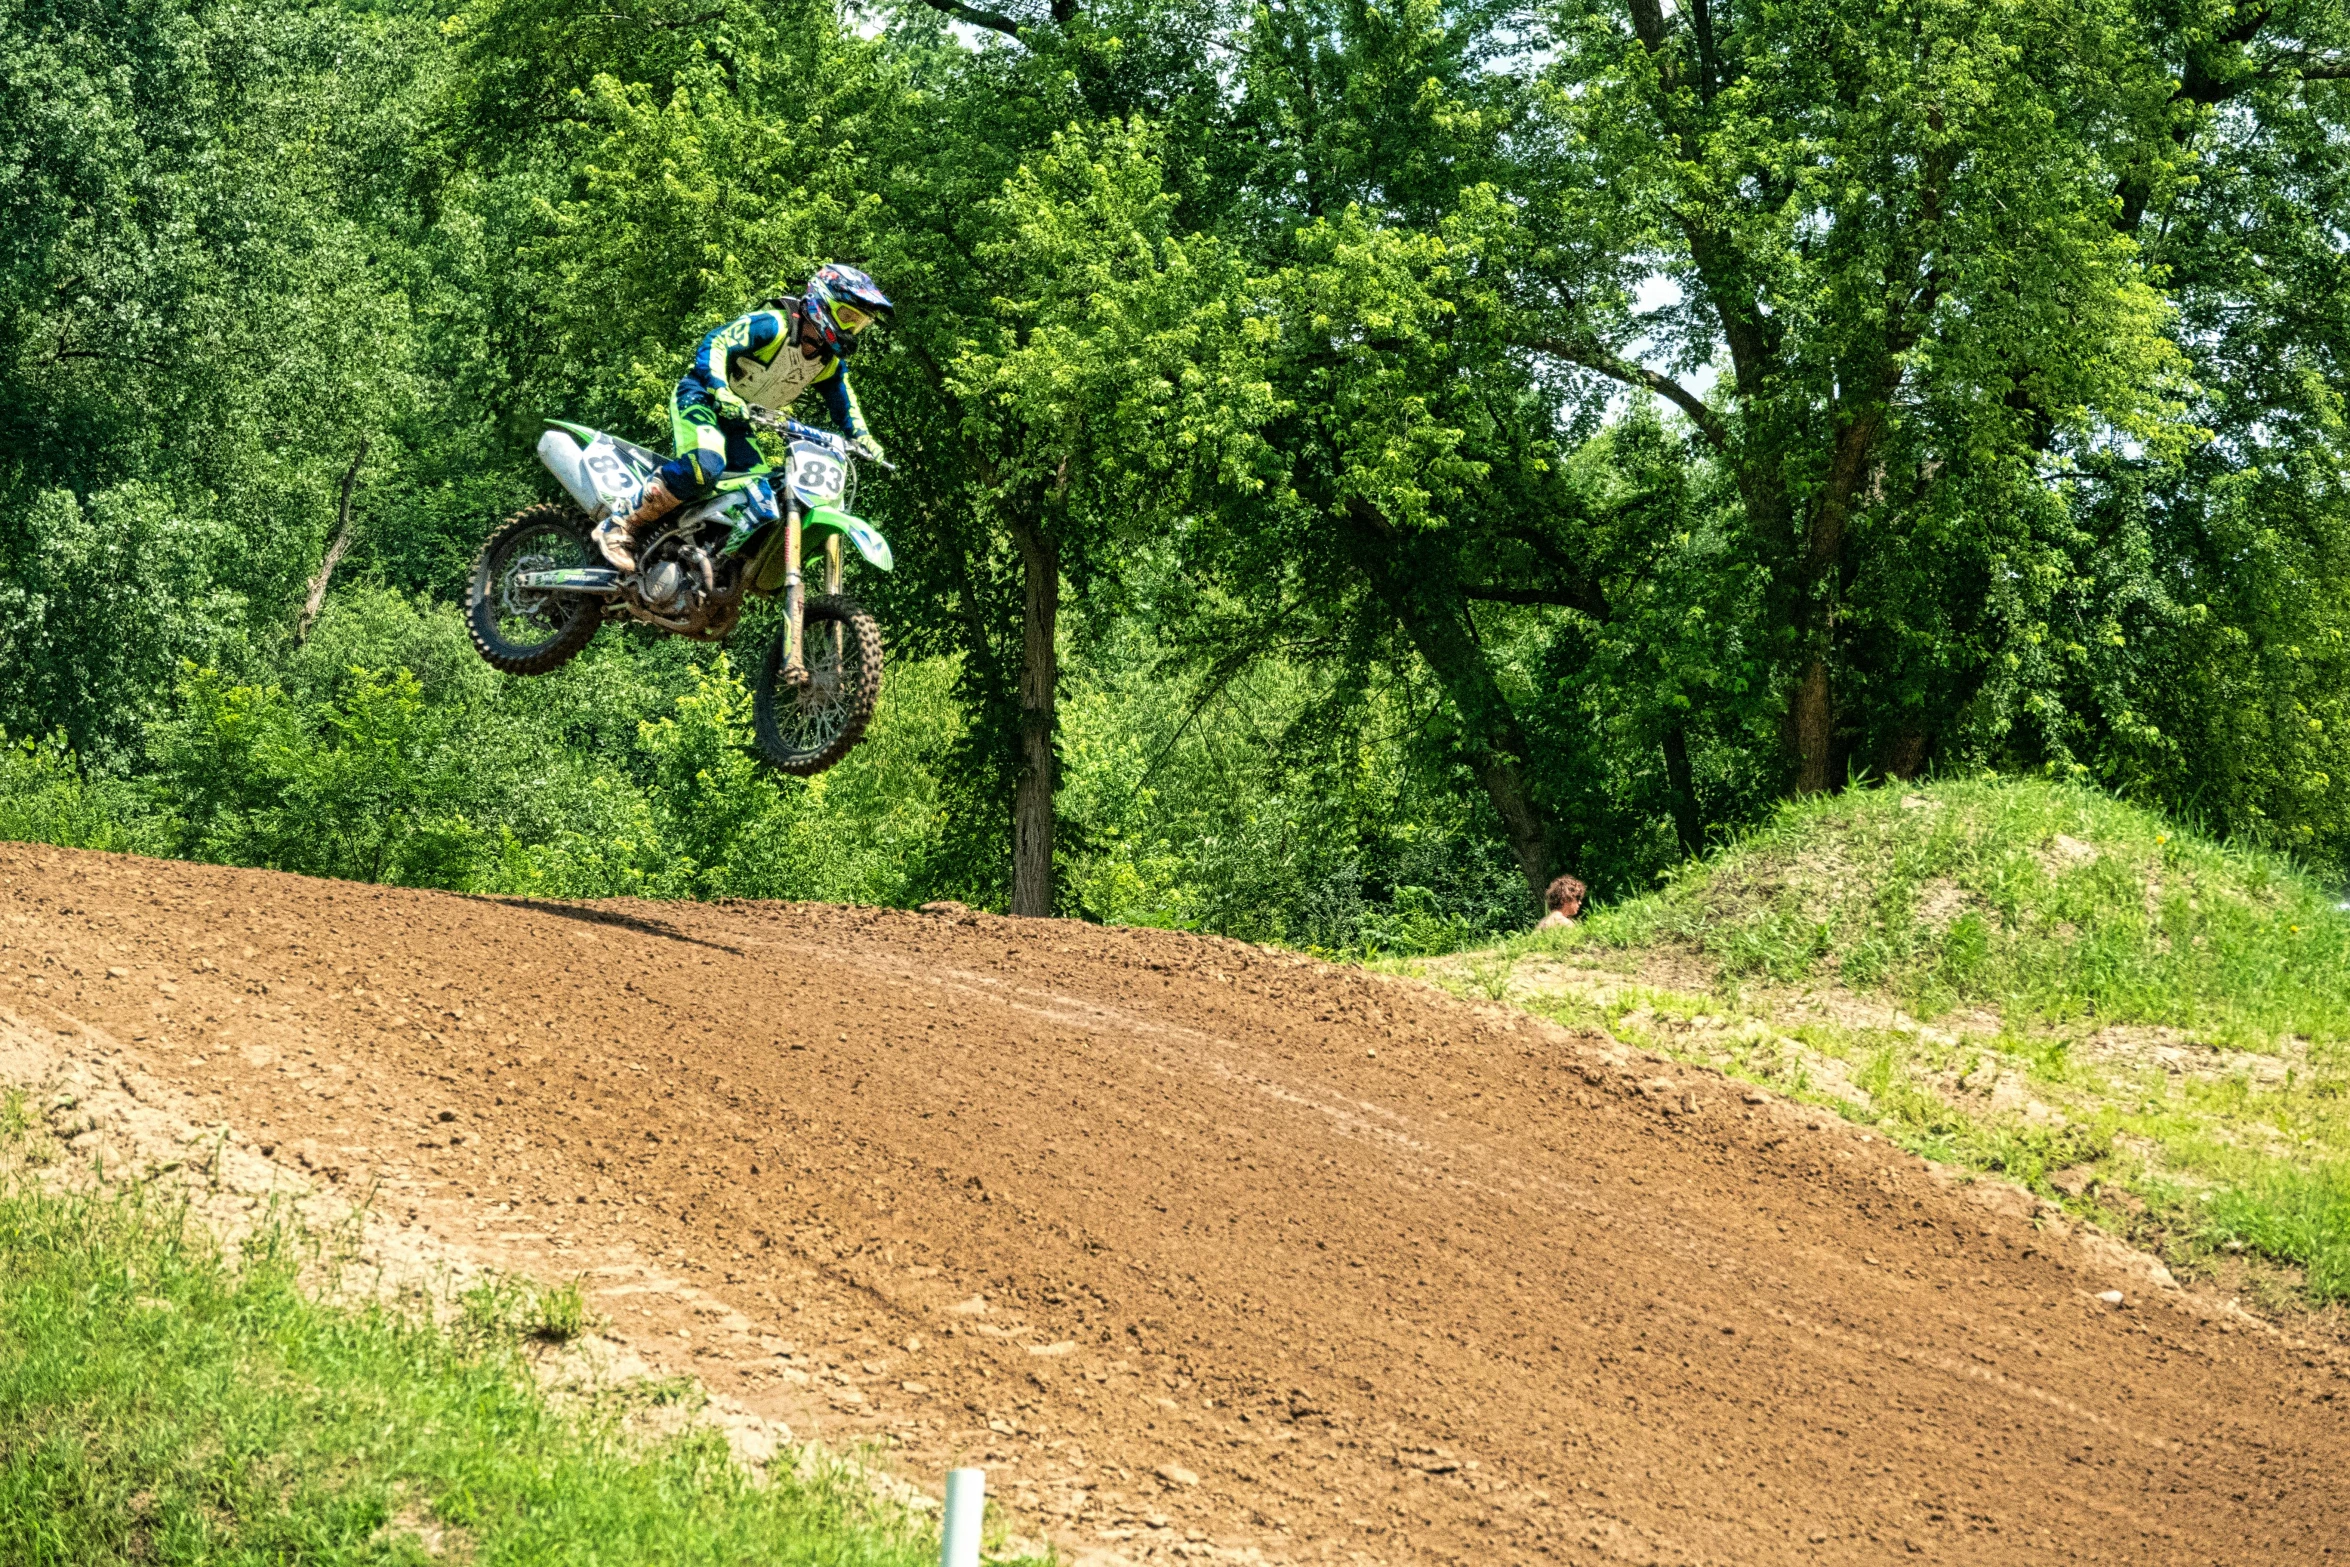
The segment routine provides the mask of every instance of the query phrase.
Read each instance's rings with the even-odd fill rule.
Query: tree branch
[[[1462,587],[1462,593],[1467,599],[1522,605],[1566,607],[1586,611],[1587,596],[1569,588],[1519,588],[1496,585],[1469,584]]]
[[[304,640],[321,611],[332,575],[352,542],[352,511],[355,483],[369,445],[368,439],[362,436],[352,461],[341,480],[337,529],[326,550],[319,567],[308,582],[304,605],[298,618],[295,636],[297,645]]]
[[[121,352],[117,350],[68,348],[66,338],[61,336],[59,344],[50,357],[49,364],[59,364],[78,359],[111,358],[158,368],[172,368],[165,361],[151,356]]]
[[[1727,430],[1716,413],[1700,398],[1669,377],[1622,358],[1598,344],[1550,338],[1527,340],[1525,347],[1590,369],[1631,386],[1653,392],[1673,403],[1684,412],[1717,450],[1726,451],[1729,443]]]
[[[1000,33],[1017,40],[1024,38],[1024,28],[1017,20],[999,13],[983,10],[956,0],[923,0],[932,9],[971,25]]]
[[[2320,57],[2303,56],[2278,63],[2290,66],[2294,74],[2302,80],[2339,80],[2350,79],[2350,57],[2331,55]]]
[[[723,18],[726,13],[723,9],[708,11],[695,16],[671,20],[655,20],[612,12],[591,13],[596,18],[624,22],[652,29],[671,30],[698,25]]]

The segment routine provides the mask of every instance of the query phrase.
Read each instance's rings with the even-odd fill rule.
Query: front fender
[[[807,513],[803,526],[803,532],[812,533],[820,529],[830,529],[845,536],[869,563],[880,570],[889,571],[894,568],[894,558],[887,540],[866,521],[833,506],[826,505],[813,508]]]

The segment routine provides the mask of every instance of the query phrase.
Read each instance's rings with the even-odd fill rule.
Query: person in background
[[[1548,885],[1544,896],[1548,910],[1538,924],[1536,930],[1546,930],[1572,925],[1579,915],[1586,890],[1586,884],[1572,875],[1560,875]]]

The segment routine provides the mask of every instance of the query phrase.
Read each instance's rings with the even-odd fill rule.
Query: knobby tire
[[[815,649],[819,628],[837,624],[844,627],[847,646],[854,649],[856,668],[844,699],[843,727],[824,744],[814,748],[799,748],[782,732],[782,707],[797,700],[797,694],[781,684],[785,635],[779,631],[766,653],[754,694],[754,733],[762,755],[780,771],[797,776],[812,776],[836,764],[861,740],[876,707],[882,680],[883,648],[877,621],[843,594],[809,599],[804,610],[804,646]]]
[[[514,643],[501,636],[498,624],[498,581],[506,555],[526,536],[551,529],[574,537],[588,561],[600,561],[585,517],[573,507],[547,501],[527,508],[508,520],[483,545],[472,568],[466,602],[466,624],[472,642],[486,662],[508,674],[535,675],[550,672],[576,656],[593,638],[603,619],[602,601],[585,595],[549,596],[555,602],[571,605],[571,613],[548,641],[532,644]]]

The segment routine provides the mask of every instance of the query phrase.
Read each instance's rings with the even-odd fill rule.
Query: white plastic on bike
[[[584,448],[564,430],[550,428],[540,438],[536,451],[542,463],[591,519],[599,519],[614,511],[633,511],[646,479],[660,460],[654,454],[601,432]]]
[[[790,445],[788,483],[803,503],[811,507],[837,501],[845,491],[846,465],[842,458],[830,450],[811,442],[800,441]]]

